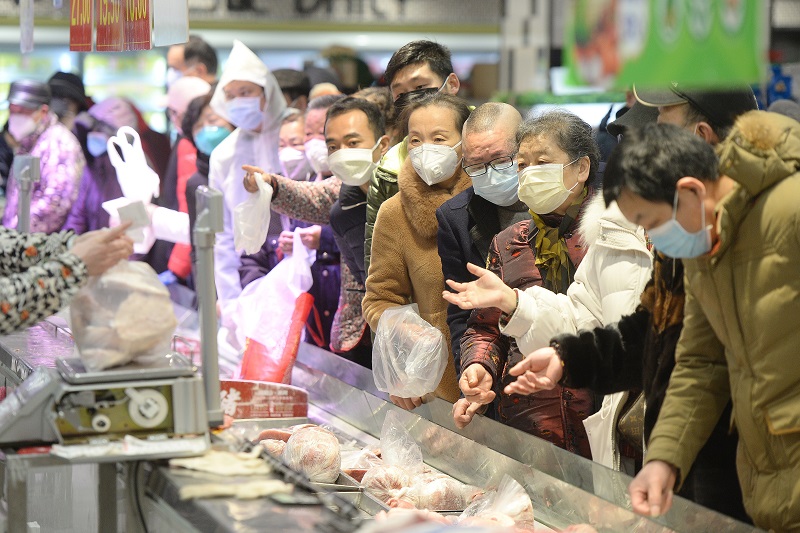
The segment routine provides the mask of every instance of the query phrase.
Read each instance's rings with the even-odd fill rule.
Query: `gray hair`
[[[503,123],[509,125],[512,130],[518,126],[522,119],[520,113],[512,106],[506,103],[494,102],[488,102],[479,106],[473,110],[463,126],[463,135],[478,133],[483,133],[490,130]],[[513,136],[509,141],[509,151],[515,151],[516,145]]]
[[[590,169],[587,184],[594,180],[599,166],[600,158],[600,152],[595,140],[592,127],[576,115],[563,109],[555,109],[525,120],[517,130],[516,140],[518,146],[530,137],[546,136],[550,139],[573,160],[587,155],[590,160]]]

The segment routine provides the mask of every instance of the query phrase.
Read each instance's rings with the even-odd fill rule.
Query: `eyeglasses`
[[[488,163],[478,163],[466,166],[462,166],[463,170],[471,177],[476,177],[486,173],[489,165],[496,170],[504,170],[512,167],[515,163],[514,158],[518,154],[514,153],[509,155],[500,157],[493,160]]]

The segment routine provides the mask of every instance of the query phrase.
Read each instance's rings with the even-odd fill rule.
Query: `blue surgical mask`
[[[478,176],[472,177],[473,186],[475,194],[496,205],[506,207],[515,204],[518,200],[519,177],[515,160],[511,167],[501,170],[497,170],[487,164],[486,172]]]
[[[105,133],[91,131],[87,135],[87,151],[95,158],[104,154],[107,150],[107,142],[109,138]]]
[[[231,132],[226,128],[218,126],[204,126],[194,137],[195,145],[198,151],[207,155],[210,155],[214,148],[216,148]]]
[[[712,248],[711,231],[711,226],[706,226],[705,219],[705,210],[701,203],[701,230],[692,234],[685,230],[676,219],[678,200],[678,190],[676,189],[673,208],[673,215],[671,219],[659,226],[648,231],[648,235],[653,244],[654,248],[668,257],[686,259],[695,258],[708,253]]]
[[[263,118],[263,113],[261,107],[261,97],[237,97],[227,102],[226,106],[230,121],[236,126],[245,130],[254,130],[262,124]]]

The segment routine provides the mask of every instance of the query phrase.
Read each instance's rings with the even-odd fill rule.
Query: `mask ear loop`
[[[562,165],[562,174],[561,179],[562,185],[565,189],[567,188],[563,185],[564,177],[563,172],[566,167],[571,165],[583,157],[584,156],[579,156],[579,157],[569,163],[565,165]],[[571,193],[576,188],[580,181],[576,181],[576,183],[570,188],[566,190]]]

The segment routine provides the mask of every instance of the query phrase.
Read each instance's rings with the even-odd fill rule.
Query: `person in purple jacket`
[[[78,194],[78,186],[86,162],[78,140],[58,119],[50,109],[51,91],[46,83],[30,80],[17,80],[10,85],[8,98],[9,108],[8,131],[18,144],[15,155],[29,155],[40,158],[40,180],[33,184],[30,211],[30,231],[50,234],[61,229]],[[17,181],[12,169],[8,185],[6,204],[2,224],[8,228],[16,228],[18,224],[19,193]]]

